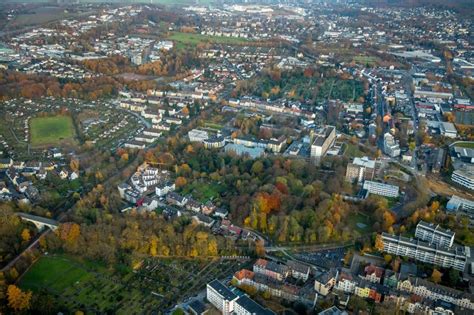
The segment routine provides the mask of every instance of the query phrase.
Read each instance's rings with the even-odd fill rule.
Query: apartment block
[[[382,233],[383,246],[383,250],[388,253],[411,258],[423,262],[447,268],[453,268],[462,272],[465,268],[467,257],[463,247],[453,247],[449,248],[428,243],[423,241],[406,238],[406,237],[391,235],[387,233]]]
[[[455,233],[449,230],[442,229],[439,225],[437,225],[423,221],[420,221],[417,225],[415,233],[416,237],[422,240],[439,246],[450,247],[452,246],[454,241]]]

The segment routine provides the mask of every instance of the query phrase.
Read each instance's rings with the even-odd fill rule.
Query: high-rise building
[[[436,265],[447,268],[453,268],[462,272],[465,268],[467,257],[464,247],[454,247],[449,248],[432,244],[422,241],[399,236],[391,235],[387,233],[382,233],[383,249],[386,253],[397,255],[404,256],[423,262]]]
[[[234,310],[234,304],[238,297],[237,295],[232,292],[229,288],[217,280],[213,280],[213,281],[207,284],[207,298],[215,307],[221,311],[223,315],[229,315],[233,314]]]
[[[322,131],[314,135],[314,139],[311,145],[311,152],[310,154],[311,158],[320,158],[325,156],[329,148],[334,144],[336,137],[336,128],[333,126],[326,126]]]

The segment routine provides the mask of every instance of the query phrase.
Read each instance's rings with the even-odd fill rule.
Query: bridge
[[[55,220],[38,216],[33,215],[26,213],[18,212],[17,215],[22,219],[26,221],[31,222],[36,226],[38,230],[43,230],[44,228],[48,228],[54,231],[58,228],[59,222]]]

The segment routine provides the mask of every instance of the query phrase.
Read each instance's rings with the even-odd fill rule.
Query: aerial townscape
[[[280,315],[418,314],[435,315],[474,314],[474,2],[468,0],[0,0],[0,314],[55,314]]]

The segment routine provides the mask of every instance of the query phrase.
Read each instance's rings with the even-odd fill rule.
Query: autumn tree
[[[21,234],[22,240],[25,242],[29,242],[31,238],[31,237],[29,229],[25,229],[27,228],[23,229],[23,230]]]
[[[21,311],[28,310],[30,307],[30,302],[32,295],[32,291],[24,292],[21,289],[14,285],[9,285],[7,290],[8,302],[8,306],[14,310],[15,311]]]
[[[433,270],[432,274],[430,278],[434,283],[438,283],[441,282],[441,281],[443,274],[439,271],[437,269],[433,269]]]
[[[255,247],[256,253],[258,257],[265,257],[265,251],[264,240],[260,239],[259,239],[255,241]]]

